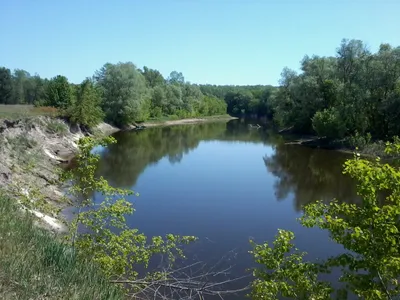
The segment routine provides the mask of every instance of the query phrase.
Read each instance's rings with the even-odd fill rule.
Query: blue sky
[[[148,0],[116,0],[112,1],[72,0],[65,1],[45,0],[0,0],[0,65],[13,69],[21,68],[44,77],[50,77],[60,74],[67,76],[71,81],[77,83],[90,76],[106,62],[132,61],[139,67],[146,66],[157,69],[166,77],[173,70],[182,71],[186,80],[195,83],[228,84],[277,84],[282,69],[286,66],[297,70],[304,54],[333,55],[342,38],[354,38],[363,40],[374,52],[382,41],[399,47],[400,43],[400,0],[339,0],[335,1],[317,0],[165,0],[154,1]]]

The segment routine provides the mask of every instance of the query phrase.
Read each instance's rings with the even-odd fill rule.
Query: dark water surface
[[[329,201],[334,198],[350,202],[356,202],[354,183],[342,173],[343,161],[350,156],[338,152],[306,148],[298,145],[284,145],[281,137],[265,129],[250,128],[244,121],[234,120],[227,123],[216,123],[150,128],[140,131],[120,132],[114,135],[119,142],[103,150],[99,171],[112,185],[132,189],[141,196],[129,198],[135,204],[136,212],[129,220],[129,225],[138,228],[149,236],[169,233],[198,236],[199,242],[188,248],[188,263],[197,259],[214,264],[223,257],[222,265],[233,265],[231,277],[245,275],[247,269],[254,266],[251,256],[247,253],[250,249],[249,238],[257,242],[272,241],[279,228],[291,230],[296,234],[296,247],[308,252],[311,259],[336,255],[342,248],[329,240],[325,231],[303,228],[296,220],[301,214],[301,206],[316,200]],[[234,284],[234,289],[244,285],[242,281]],[[101,201],[100,196],[96,194],[96,201]]]

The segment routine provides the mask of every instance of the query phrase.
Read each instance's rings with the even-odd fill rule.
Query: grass
[[[59,120],[52,119],[51,121],[50,119],[46,125],[46,128],[49,133],[56,134],[63,136],[68,132],[68,129],[65,123],[64,123]]]
[[[5,300],[14,299],[26,300],[31,299],[77,299],[87,300],[97,299],[112,300],[123,299],[122,291],[115,286],[109,283],[92,263],[78,260],[73,250],[50,233],[34,225],[33,217],[27,213],[23,213],[12,200],[0,193],[0,298]]]
[[[35,107],[32,105],[8,105],[0,104],[0,119],[4,118],[5,119],[16,119],[28,117],[39,116],[54,116],[52,117],[58,116],[58,112],[56,108],[50,107]]]

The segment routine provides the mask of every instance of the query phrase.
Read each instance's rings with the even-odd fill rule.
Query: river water
[[[296,219],[302,215],[301,206],[316,200],[329,201],[334,198],[350,202],[357,202],[354,182],[342,172],[342,165],[349,156],[339,152],[307,148],[297,145],[285,145],[282,137],[267,129],[251,128],[245,120],[152,128],[139,131],[119,132],[114,135],[118,143],[102,150],[99,171],[113,186],[131,189],[139,193],[139,197],[132,196],[129,200],[133,202],[137,212],[129,219],[129,225],[140,230],[149,236],[171,233],[197,236],[199,241],[187,248],[187,264],[200,260],[217,269],[231,267],[227,276],[234,278],[250,274],[248,269],[255,266],[249,252],[250,248],[249,239],[259,242],[272,241],[279,228],[293,231],[296,235],[295,246],[307,252],[310,259],[322,258],[339,253],[341,247],[330,241],[326,232],[316,229],[303,228]],[[240,288],[250,281],[251,277],[233,282],[227,289]],[[236,297],[231,294],[224,299],[243,299],[243,293]],[[101,196],[95,195],[95,201],[101,201]]]

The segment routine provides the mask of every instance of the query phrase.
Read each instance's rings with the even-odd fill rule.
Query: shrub
[[[356,130],[355,134],[349,137],[348,140],[350,147],[355,148],[362,150],[368,145],[371,143],[371,135],[372,134],[368,133],[365,135],[360,135]]]
[[[345,125],[337,109],[333,108],[329,108],[322,111],[317,111],[312,119],[312,124],[313,128],[320,137],[325,137],[330,139],[334,139],[343,138],[347,130]]]

